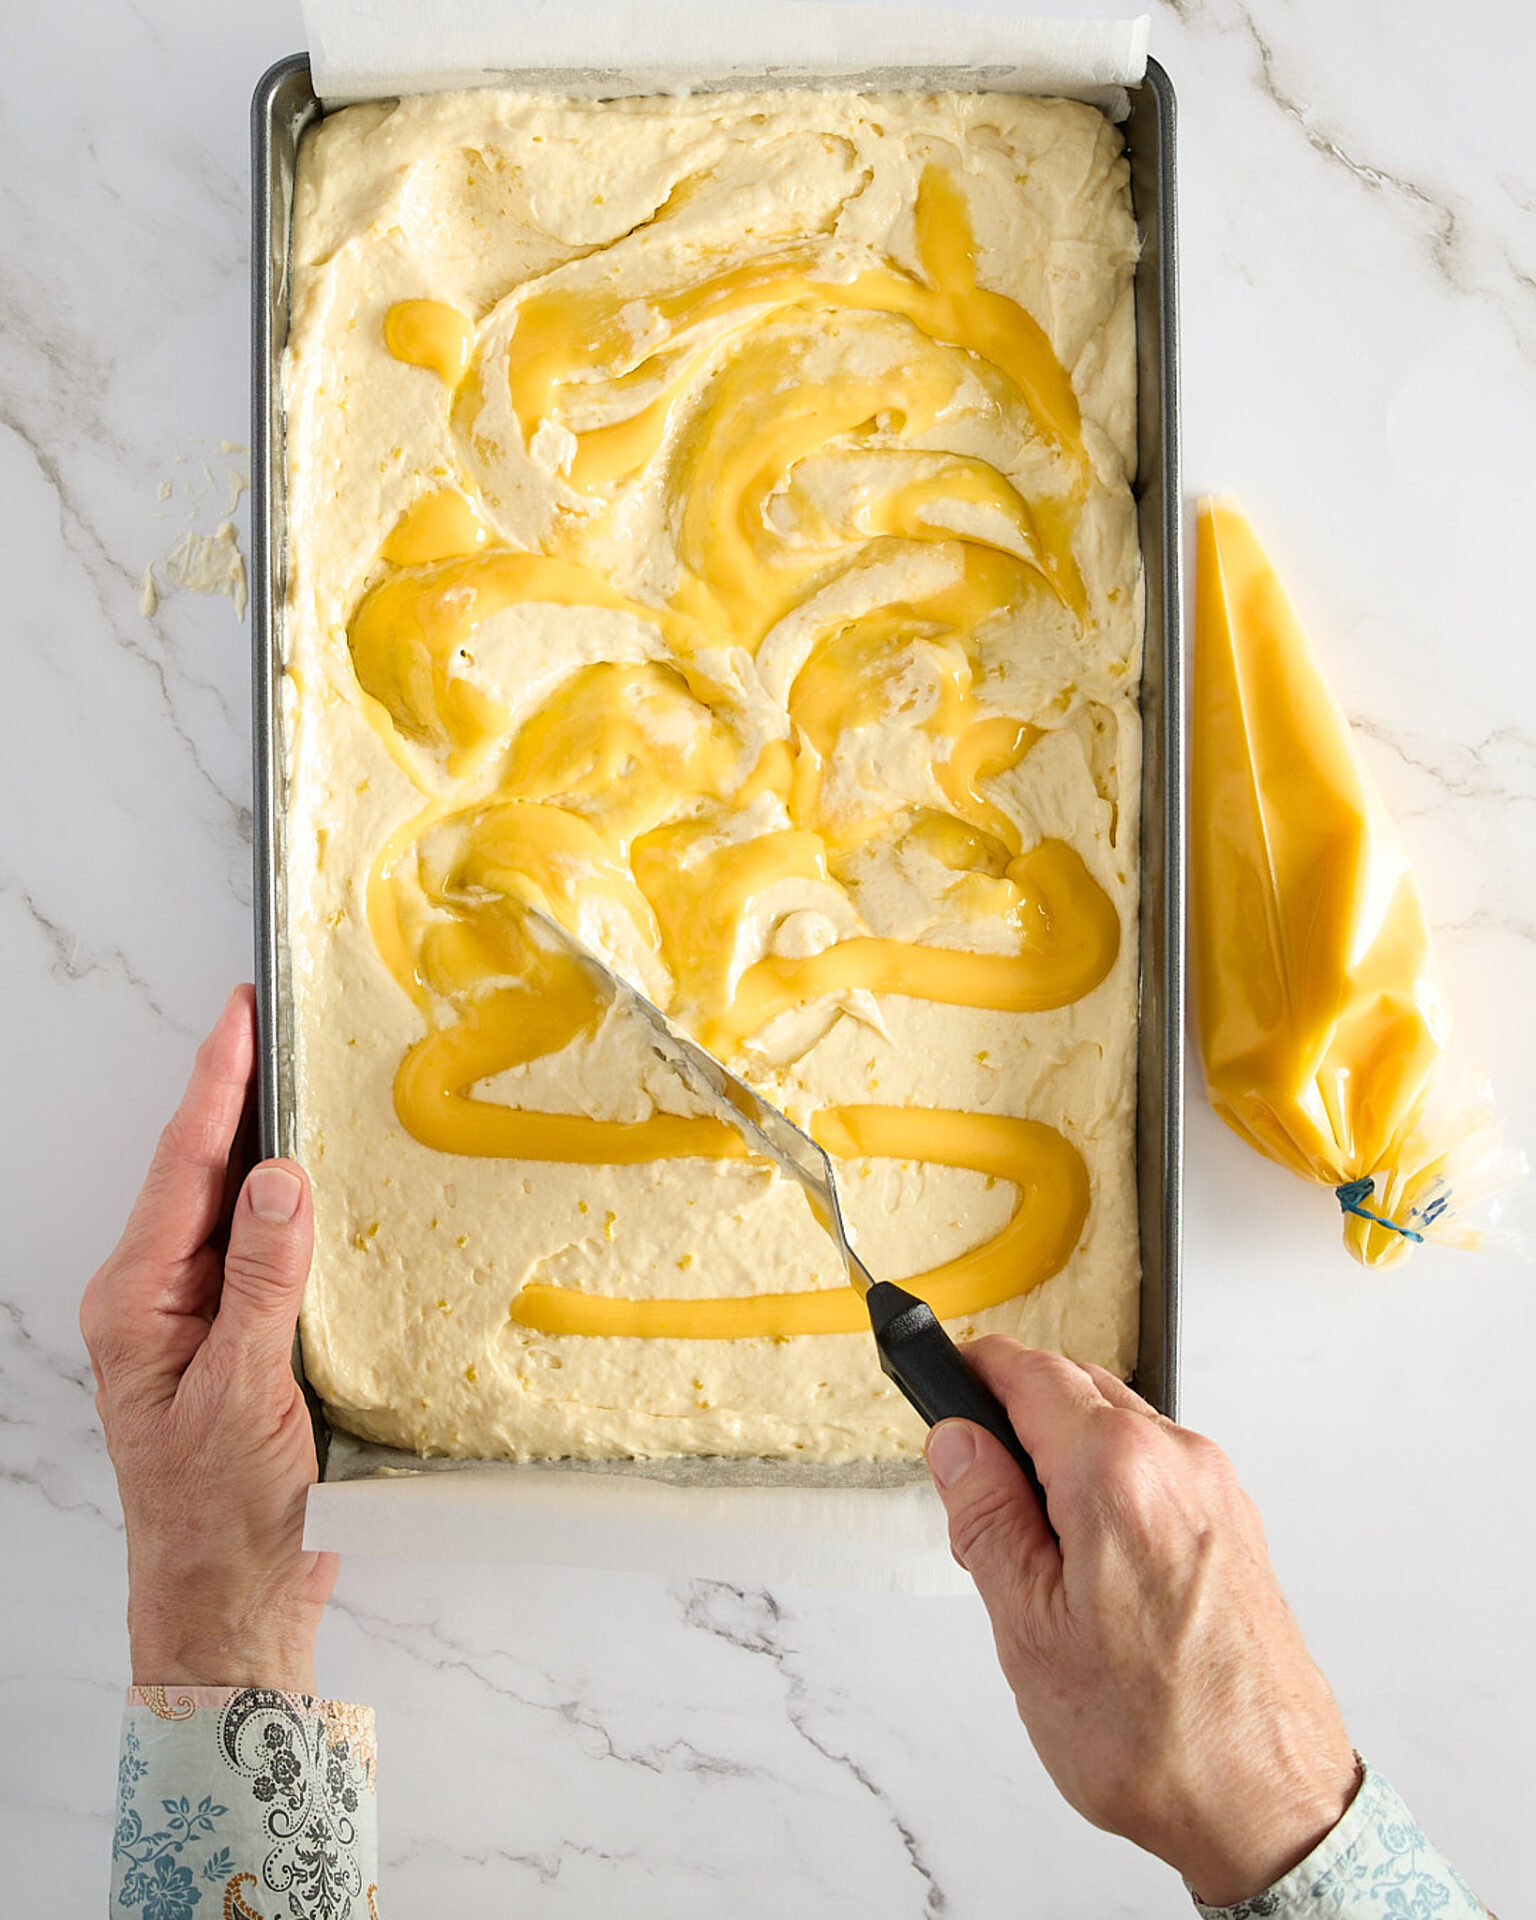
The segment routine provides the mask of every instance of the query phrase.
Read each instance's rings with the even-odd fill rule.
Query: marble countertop
[[[248,634],[229,597],[177,588],[175,575],[242,546],[248,368],[247,101],[261,71],[304,40],[294,0],[89,0],[83,7],[12,10],[0,40],[0,485],[8,695],[1,705],[0,926],[7,989],[0,1507],[8,1550],[0,1583],[0,1903],[21,1913],[89,1914],[103,1898],[125,1637],[121,1525],[74,1317],[81,1284],[112,1242],[199,1036],[250,959]],[[1536,16],[1513,0],[1162,0],[1152,39],[1179,92],[1187,486],[1240,493],[1284,570],[1419,867],[1466,1050],[1490,1065],[1513,1133],[1536,1144],[1536,670],[1527,571],[1536,424],[1536,191],[1525,133]],[[1151,1916],[1189,1911],[1170,1873],[1082,1823],[1056,1799],[1013,1716],[978,1602],[753,1590],[643,1576],[349,1562],[320,1647],[323,1685],[380,1710],[384,1883],[392,1915],[705,1916]],[[1264,1513],[1280,1575],[1355,1736],[1496,1911],[1527,1904],[1536,1676],[1528,1625],[1536,1564],[1522,1406],[1536,1340],[1533,1272],[1507,1259],[1424,1251],[1400,1274],[1367,1277],[1342,1255],[1333,1203],[1250,1155],[1208,1112],[1195,1079],[1188,1109],[1184,1417],[1225,1444]],[[223,548],[176,547],[233,521]],[[161,603],[140,608],[150,564]]]

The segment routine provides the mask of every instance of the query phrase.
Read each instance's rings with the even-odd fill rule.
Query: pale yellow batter
[[[875,97],[804,93],[575,105],[478,92],[351,109],[326,119],[300,152],[288,364],[287,863],[301,1153],[315,1176],[318,1244],[302,1322],[306,1367],[337,1425],[416,1451],[518,1457],[701,1453],[854,1459],[914,1452],[922,1427],[879,1372],[866,1320],[802,1199],[669,1076],[519,912],[525,902],[567,924],[832,1149],[860,1254],[879,1277],[910,1279],[960,1334],[1001,1329],[1128,1373],[1134,1361],[1139,1271],[1133,1174],[1140,585],[1128,472],[1134,455],[1133,226],[1119,136],[1092,108],[995,96]]]

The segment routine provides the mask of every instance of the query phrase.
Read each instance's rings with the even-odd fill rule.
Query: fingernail
[[[969,1425],[962,1421],[943,1422],[932,1430],[926,1446],[926,1458],[933,1475],[941,1487],[949,1488],[970,1468],[976,1457],[976,1441]]]
[[[257,1217],[268,1222],[285,1222],[292,1219],[298,1207],[303,1184],[293,1171],[276,1163],[257,1167],[248,1178],[247,1187],[252,1213]]]

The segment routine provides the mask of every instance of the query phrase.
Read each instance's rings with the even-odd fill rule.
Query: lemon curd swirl
[[[975,185],[959,148],[934,140],[914,167],[895,246],[844,237],[836,215],[798,209],[792,171],[777,222],[691,227],[718,178],[683,159],[648,214],[494,298],[444,298],[403,262],[388,277],[391,296],[345,325],[371,326],[435,455],[353,564],[359,585],[343,613],[348,680],[300,689],[299,721],[338,703],[360,715],[414,806],[384,808],[357,896],[367,939],[417,1026],[391,1065],[394,1114],[410,1139],[441,1158],[450,1197],[455,1162],[601,1169],[752,1164],[739,1133],[677,1095],[616,1104],[540,1102],[556,1062],[594,1058],[614,1014],[540,916],[599,948],[712,1052],[789,1104],[855,1184],[881,1167],[958,1171],[1012,1196],[971,1245],[956,1220],[939,1263],[899,1276],[947,1319],[966,1321],[1041,1287],[1083,1244],[1098,1181],[1056,1098],[1041,1117],[939,1099],[855,1100],[847,1070],[797,1080],[795,1063],[850,1022],[879,1034],[902,1005],[991,1017],[1064,1015],[1117,972],[1128,874],[1120,852],[1117,898],[1069,807],[1031,807],[1031,766],[1104,729],[1105,702],[1132,703],[1133,651],[1087,663],[1106,603],[1083,569],[1102,547],[1105,454],[1045,326],[979,266]],[[829,1254],[817,1272],[802,1253],[759,1272],[756,1290],[607,1286],[591,1267],[536,1260],[501,1308],[526,1338],[734,1343],[865,1331],[868,1319]],[[552,673],[516,636],[552,630],[577,636]],[[1096,832],[1129,800],[1099,765]],[[485,150],[466,147],[463,191],[484,191]],[[881,904],[911,880],[927,907],[896,914]],[[1029,633],[1049,642],[1024,671],[1006,665]],[[334,403],[338,435],[366,402],[348,389]],[[379,472],[412,457],[404,430]],[[870,191],[828,135],[816,143]],[[376,1224],[353,1234],[366,1259]]]
[[[444,1000],[457,1012],[410,1051],[395,1082],[397,1115],[417,1140],[451,1154],[616,1163],[744,1151],[726,1122],[664,1114],[629,1123],[521,1110],[473,1096],[477,1083],[564,1046],[597,1021],[603,1008],[575,962],[540,951],[518,908],[527,901],[573,928],[580,896],[603,892],[666,961],[698,1039],[727,1057],[781,1011],[844,988],[1025,1013],[1075,1001],[1105,978],[1119,945],[1117,911],[1068,844],[1051,839],[1029,849],[980,785],[1027,754],[1037,730],[978,701],[972,634],[1034,592],[1083,610],[1070,539],[1083,482],[1079,415],[1070,382],[1037,323],[1016,303],[978,287],[965,199],[952,173],[927,167],[914,209],[922,281],[882,265],[839,285],[793,255],[711,275],[652,302],[645,358],[632,365],[615,295],[542,291],[524,302],[508,351],[513,409],[529,439],[579,383],[662,388],[628,421],[576,435],[569,476],[583,492],[618,486],[656,458],[706,355],[694,341],[705,321],[727,321],[730,338],[709,399],[680,442],[674,476],[682,576],[667,606],[632,603],[576,558],[489,548],[467,498],[455,489],[430,494],[400,522],[383,549],[390,570],[361,603],[348,629],[353,661],[382,731],[440,751],[450,781],[500,761],[493,787],[464,811],[443,788],[385,849],[368,885],[370,922],[382,956],[425,1013]],[[832,822],[820,806],[820,773],[842,729],[888,711],[891,686],[914,642],[934,652],[941,696],[921,724],[949,810],[914,823],[974,892],[975,909],[1018,928],[1016,954],[981,954],[857,936],[800,959],[764,958],[731,981],[734,924],[763,890],[786,876],[835,880],[840,860],[891,823],[879,814]],[[1035,1286],[1065,1263],[1085,1222],[1089,1188],[1080,1157],[1057,1132],[1021,1118],[850,1106],[813,1115],[812,1133],[839,1156],[882,1155],[970,1168],[1014,1183],[1020,1204],[1000,1235],[910,1282],[942,1316],[972,1314]],[[1063,459],[1064,489],[1040,518],[994,467],[954,454],[878,496],[854,527],[818,526],[819,543],[790,550],[765,510],[792,491],[802,463],[877,429],[886,445],[931,428],[954,395],[966,356],[984,361]],[[893,541],[935,541],[954,552],[953,582],[921,598],[819,623],[787,701],[791,730],[745,771],[730,695],[695,664],[706,648],[757,650],[772,629],[871,549]],[[588,666],[509,737],[505,711],[454,671],[489,615],[519,601],[607,607],[656,626],[673,652],[668,661]],[[512,1317],[549,1333],[718,1338],[857,1331],[863,1304],[848,1291],[634,1302],[531,1283],[517,1295]],[[876,313],[912,326],[908,360],[877,378],[806,378],[799,336],[768,326],[789,309],[821,339]],[[472,323],[453,307],[417,299],[390,307],[384,333],[390,351],[457,388],[471,368]],[[443,916],[410,933],[392,883],[430,831],[453,847],[426,884]],[[789,826],[708,847],[720,816],[767,790],[783,803]],[[999,532],[960,540],[935,511],[957,499],[989,508]]]

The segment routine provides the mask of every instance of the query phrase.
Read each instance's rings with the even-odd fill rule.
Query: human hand
[[[1057,1544],[1021,1471],[994,1437],[967,1421],[943,1421],[929,1435],[927,1458],[948,1515],[952,1550],[974,1579],[991,1617],[999,1657],[1034,1747],[1065,1799],[1095,1824],[1129,1839],[1174,1866],[1207,1904],[1226,1905],[1261,1892],[1306,1856],[1339,1820],[1356,1791],[1360,1769],[1329,1687],[1309,1655],[1273,1573],[1257,1511],[1216,1444],[1165,1419],[1111,1374],[991,1336],[967,1348],[967,1356],[1003,1403],[1042,1480]]]
[[[289,1362],[296,1318],[311,1255],[313,1223],[307,1180],[291,1162],[264,1162],[241,1183],[237,1141],[255,1066],[254,993],[237,987],[200,1051],[182,1104],[166,1128],[121,1240],[85,1290],[79,1318],[98,1385],[96,1401],[117,1475],[127,1534],[131,1673],[136,1684],[250,1685],[313,1693],[317,1625],[338,1570],[335,1555],[306,1553],[301,1546],[306,1491],[317,1475],[310,1418]]]

